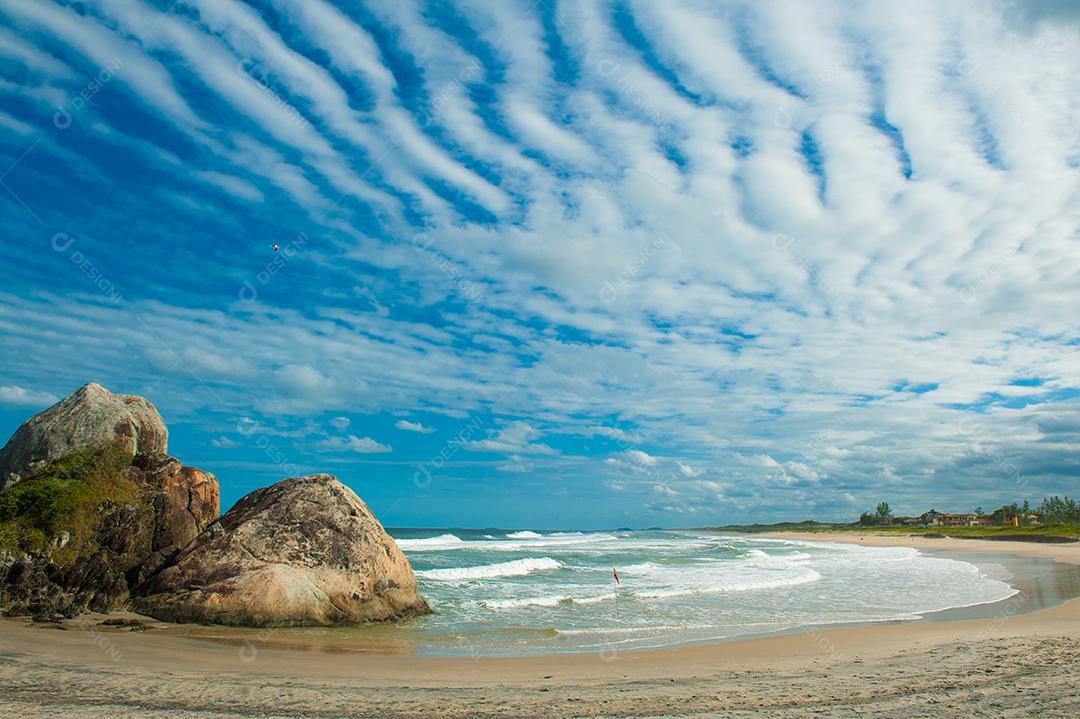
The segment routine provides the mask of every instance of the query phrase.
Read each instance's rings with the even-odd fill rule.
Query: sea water
[[[482,530],[390,530],[395,540],[411,561],[423,593],[436,612],[410,623],[409,631],[421,652],[447,654],[489,654],[626,650],[662,647],[834,624],[918,619],[927,613],[1000,601],[1017,593],[1004,576],[993,576],[962,560],[927,556],[912,548],[880,548],[846,544],[807,542],[678,531],[549,532]]]

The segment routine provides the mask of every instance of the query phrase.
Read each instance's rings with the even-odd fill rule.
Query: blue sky
[[[799,3],[432,0],[330,4],[322,0],[0,1],[0,334],[0,429],[12,433],[21,421],[89,380],[152,400],[171,426],[170,452],[219,476],[226,507],[246,492],[290,475],[326,470],[354,487],[388,526],[545,527],[680,526],[796,518],[849,519],[886,497],[897,510],[962,509],[1080,489],[1080,77],[1080,14],[1073,3]]]

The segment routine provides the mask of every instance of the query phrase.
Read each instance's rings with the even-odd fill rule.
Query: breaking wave
[[[420,551],[431,551],[447,549],[461,548],[465,543],[462,539],[452,534],[444,534],[435,537],[418,539],[399,539],[395,540],[399,548],[403,550]]]
[[[440,581],[464,581],[504,577],[523,576],[535,572],[562,568],[564,565],[556,560],[548,557],[526,558],[505,562],[469,567],[459,567],[416,571],[417,576]]]

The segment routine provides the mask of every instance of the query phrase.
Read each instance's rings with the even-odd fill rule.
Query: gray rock
[[[133,603],[135,610],[165,621],[211,623],[246,626],[294,626],[337,625],[402,618],[431,611],[418,591],[411,565],[372,513],[353,491],[329,475],[319,474],[288,479],[250,493],[186,547],[171,564],[149,580]]]
[[[4,489],[9,483],[46,463],[78,450],[86,450],[116,441],[132,454],[167,451],[168,432],[163,420],[152,404],[138,396],[114,394],[97,384],[90,383],[23,423],[0,452],[0,490]]]

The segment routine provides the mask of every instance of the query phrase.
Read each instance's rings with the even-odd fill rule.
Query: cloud
[[[603,436],[620,442],[627,443],[638,441],[639,438],[632,434],[630,434],[621,429],[615,427],[599,426],[586,428],[582,433],[588,436]]]
[[[320,450],[337,451],[348,451],[362,454],[375,453],[387,453],[392,451],[392,446],[382,444],[369,437],[359,438],[349,434],[346,438],[330,438],[317,442],[315,446]]]
[[[226,436],[223,435],[211,440],[210,444],[214,447],[218,448],[231,449],[239,446],[237,442]]]
[[[466,442],[464,446],[470,451],[530,455],[550,455],[557,454],[556,450],[545,444],[532,442],[544,434],[524,421],[514,421],[499,430],[491,432],[488,439]]]
[[[461,458],[459,449],[504,454],[523,493],[555,475],[582,498],[605,492],[615,474],[626,482],[611,512],[638,512],[659,485],[701,501],[701,511],[761,518],[795,505],[823,518],[846,518],[884,483],[905,513],[926,502],[990,503],[1065,491],[1080,467],[1080,335],[1059,310],[1079,303],[1076,198],[1080,196],[1075,15],[1069,3],[875,5],[853,14],[838,0],[795,6],[752,3],[628,4],[615,15],[596,3],[559,3],[552,12],[469,2],[467,24],[436,18],[406,2],[340,9],[323,1],[270,0],[271,10],[193,0],[191,14],[122,0],[100,0],[80,10],[34,2],[5,5],[0,52],[21,82],[6,88],[0,147],[13,200],[0,215],[5,237],[40,237],[41,225],[63,228],[68,236],[18,244],[0,258],[5,404],[37,407],[20,390],[88,379],[142,388],[173,420],[213,428],[247,417],[234,435],[296,439],[298,462],[344,413],[392,423],[405,416],[429,417],[453,439],[446,460],[464,494],[484,494],[492,463]]]
[[[351,420],[347,417],[341,416],[337,416],[330,419],[329,423],[336,429],[343,431],[349,427]]]
[[[698,476],[702,473],[702,470],[698,469],[680,461],[677,461],[676,464],[679,471],[684,477],[692,478]]]
[[[656,466],[658,459],[641,450],[633,449],[625,450],[625,455],[635,464],[646,467]]]
[[[192,172],[192,177],[214,185],[243,200],[260,203],[264,201],[264,195],[256,186],[251,183],[236,177],[211,171]]]
[[[434,428],[426,427],[420,423],[412,422],[404,419],[400,419],[395,422],[395,427],[401,430],[406,431],[424,434],[429,434],[435,431]]]
[[[0,389],[0,404],[15,407],[45,408],[57,402],[58,398],[50,393],[32,390],[13,385],[2,385]]]
[[[335,387],[333,382],[309,364],[284,365],[275,372],[275,385],[285,394],[292,396],[305,396],[326,394],[333,391]]]
[[[341,382],[328,376],[308,363],[283,365],[273,372],[271,385],[277,392],[276,396],[261,400],[255,405],[262,411],[273,414],[314,414],[330,408],[345,407],[364,385],[360,382],[352,386],[345,382]]]

